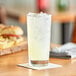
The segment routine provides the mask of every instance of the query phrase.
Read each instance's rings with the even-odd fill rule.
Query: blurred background
[[[41,12],[45,12],[51,14],[52,14],[52,27],[51,38],[51,42],[54,43],[63,44],[71,41],[72,39],[72,35],[75,23],[75,14],[76,8],[75,10],[76,6],[76,0],[0,0],[0,9],[1,23],[3,23],[9,25],[17,25],[21,27],[22,27],[23,31],[24,29],[24,34],[27,38],[27,28],[26,17],[27,13],[32,12],[38,12],[36,13],[43,11]]]

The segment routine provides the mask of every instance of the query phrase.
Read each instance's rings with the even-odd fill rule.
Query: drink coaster
[[[47,66],[43,66],[39,67],[30,66],[29,63],[24,63],[26,64],[18,64],[18,66],[19,66],[32,69],[39,70],[47,69],[54,68],[62,67],[62,65],[61,65],[50,63],[49,62]]]

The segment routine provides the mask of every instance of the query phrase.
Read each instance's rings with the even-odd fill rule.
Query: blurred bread
[[[1,24],[0,25],[0,36],[3,29],[3,28],[7,27],[5,25]]]
[[[2,27],[1,32],[0,30],[0,34],[12,34],[19,35],[23,35],[23,31],[20,27],[16,26],[5,26],[7,27]]]
[[[6,38],[6,39],[0,36],[0,49],[5,49],[10,47],[13,46],[14,42],[15,41],[12,41]]]
[[[23,35],[23,30],[18,26],[9,26],[1,24],[0,25],[0,49],[5,49],[6,48],[13,47],[13,45],[16,45],[23,41],[25,39],[21,36]]]
[[[0,49],[6,49],[13,46],[14,42],[12,41],[8,42],[3,42],[1,43],[0,41]]]

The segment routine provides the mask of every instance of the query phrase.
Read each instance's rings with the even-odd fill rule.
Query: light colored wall
[[[0,3],[2,3],[7,6],[6,7],[10,7],[10,8],[13,8],[17,10],[17,9],[22,9],[27,11],[36,11],[36,0],[0,0]],[[49,11],[53,12],[56,11],[56,2],[57,2],[57,0],[49,0],[50,1],[50,8]],[[70,9],[72,10],[73,8],[76,8],[76,0],[69,0],[69,2],[70,4],[69,4]],[[64,1],[64,0],[63,0]],[[66,0],[65,1],[66,1]]]
[[[54,43],[61,44],[62,42],[62,33],[61,26],[59,22],[54,22],[52,23],[52,27],[51,31],[52,29],[51,38],[51,42]]]

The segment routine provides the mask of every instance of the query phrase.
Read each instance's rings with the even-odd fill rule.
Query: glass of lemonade
[[[50,46],[50,42],[51,28],[51,15],[49,15],[45,13],[31,13],[27,14],[27,26],[28,40],[28,51],[29,61],[29,65],[36,66],[44,66],[48,65],[49,59],[49,54]]]

